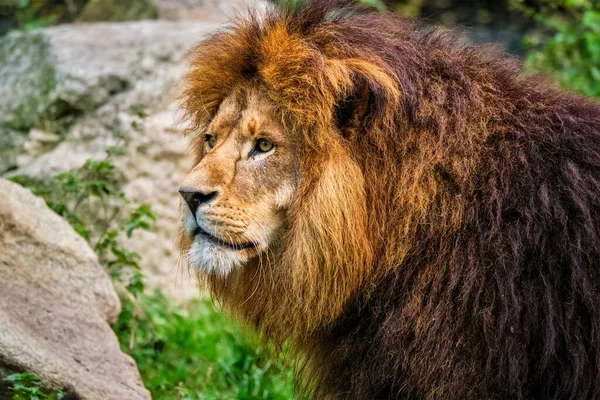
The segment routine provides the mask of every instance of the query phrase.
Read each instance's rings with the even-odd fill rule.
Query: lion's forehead
[[[209,127],[210,131],[228,134],[231,132],[235,132],[246,137],[255,137],[265,133],[283,135],[283,130],[275,114],[273,105],[267,97],[257,89],[248,88],[242,91],[236,91],[224,99],[218,109]]]
[[[224,197],[230,202],[252,206],[258,201],[268,201],[276,206],[285,202],[280,199],[287,199],[297,173],[295,159],[286,143],[285,133],[281,123],[276,117],[271,102],[257,89],[246,89],[241,94],[238,90],[224,99],[207,131],[228,144],[216,147],[213,154],[204,161],[208,164],[208,176],[215,175],[213,181],[220,181],[222,176],[233,176],[232,182],[225,189]],[[257,139],[266,139],[277,143],[277,156],[260,163],[241,157],[240,154],[249,152]]]

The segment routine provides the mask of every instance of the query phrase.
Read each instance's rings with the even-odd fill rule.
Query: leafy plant
[[[125,249],[119,239],[123,233],[129,238],[136,229],[151,230],[151,223],[157,219],[148,205],[140,205],[127,216],[124,210],[131,209],[131,204],[120,189],[120,178],[112,161],[113,157],[119,153],[118,148],[110,147],[107,151],[107,157],[102,160],[88,160],[80,169],[63,172],[47,180],[40,180],[25,176],[15,176],[10,179],[28,188],[35,194],[42,197],[53,211],[65,218],[82,237],[86,239],[98,254],[101,262],[106,265],[112,278],[123,278],[123,272],[127,271],[128,282],[126,287],[134,295],[143,291],[143,282],[139,270],[140,255]]]
[[[41,381],[37,375],[29,372],[9,375],[1,380],[9,383],[13,400],[62,400],[66,393],[60,390],[55,392],[47,393],[41,389],[42,385]]]
[[[530,35],[526,39],[526,44],[530,49],[527,59],[527,65],[530,70],[542,72],[556,77],[563,86],[590,96],[600,97],[600,2],[585,0],[556,0],[539,2],[537,11],[526,5],[523,0],[511,0],[512,7],[529,16],[533,17],[549,36],[546,41],[543,37]]]
[[[54,13],[45,13],[44,10],[46,4],[42,1],[28,0],[11,0],[14,10],[15,18],[17,21],[21,30],[28,30],[50,26],[56,24],[58,20],[58,14]]]

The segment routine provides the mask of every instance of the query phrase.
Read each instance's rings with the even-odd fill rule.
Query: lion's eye
[[[259,139],[256,146],[256,150],[259,152],[261,152],[265,153],[270,151],[274,147],[273,143],[270,142],[264,139]]]
[[[209,149],[211,149],[214,147],[216,140],[216,138],[212,135],[207,134],[206,136],[205,134],[205,140],[207,144]]]

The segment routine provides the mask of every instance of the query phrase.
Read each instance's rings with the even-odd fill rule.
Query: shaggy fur
[[[198,45],[185,84],[184,107],[199,133],[211,119],[221,102],[235,87],[259,86],[277,106],[290,135],[299,143],[302,168],[297,196],[287,213],[288,232],[267,257],[238,269],[225,277],[205,276],[214,297],[277,343],[290,339],[305,362],[305,377],[316,398],[361,399],[585,399],[600,398],[600,105],[554,87],[537,76],[524,76],[519,62],[504,57],[488,46],[463,46],[457,35],[419,28],[418,24],[356,6],[350,1],[315,0],[297,8],[242,20]]]

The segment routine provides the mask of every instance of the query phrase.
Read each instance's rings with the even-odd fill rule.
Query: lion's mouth
[[[233,250],[241,250],[250,248],[254,248],[257,246],[255,243],[251,242],[236,244],[230,243],[216,237],[199,227],[198,226],[192,235],[201,235],[206,238],[212,242],[221,246],[226,247]]]

